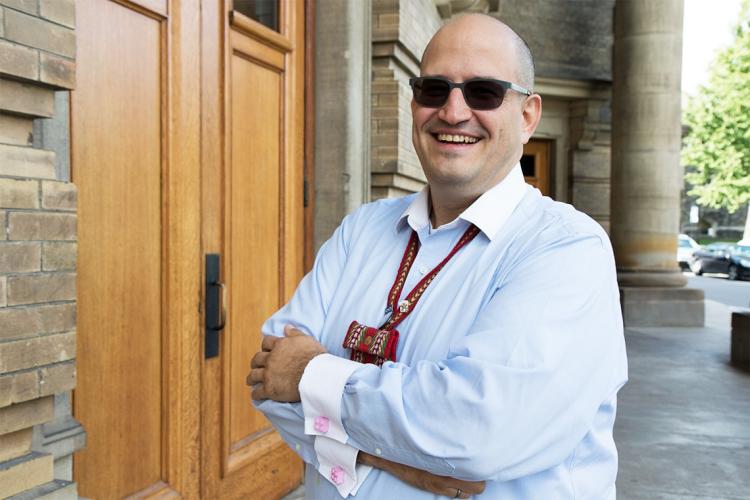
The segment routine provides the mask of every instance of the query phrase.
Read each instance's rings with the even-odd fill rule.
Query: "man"
[[[617,456],[612,436],[617,392],[628,378],[614,262],[607,236],[595,222],[568,206],[552,201],[524,183],[518,159],[541,118],[541,98],[527,90],[533,87],[533,61],[526,45],[509,27],[487,15],[465,15],[443,26],[428,44],[421,63],[421,77],[413,80],[413,141],[429,185],[419,194],[365,205],[346,219],[320,251],[311,274],[305,277],[290,302],[264,324],[263,351],[254,356],[248,383],[254,385],[253,399],[307,464],[305,487],[307,498],[324,499],[354,494],[364,499],[457,497],[503,499],[614,499]]]

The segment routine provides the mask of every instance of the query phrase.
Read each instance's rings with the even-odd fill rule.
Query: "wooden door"
[[[551,175],[550,161],[550,157],[552,141],[536,139],[532,139],[525,145],[521,161],[524,177],[527,183],[539,189],[544,196],[551,196],[550,188],[551,184],[550,179]]]
[[[203,448],[205,479],[203,497],[275,499],[294,488],[301,479],[302,463],[285,444],[263,416],[252,408],[249,388],[244,384],[251,357],[261,346],[260,324],[289,298],[302,276],[304,262],[303,185],[304,78],[304,6],[302,0],[283,0],[269,6],[263,13],[252,9],[262,2],[227,2],[223,10],[204,2],[203,11],[204,52],[203,89],[204,128],[203,139],[203,239],[206,253],[221,253],[226,296],[227,322],[222,334],[219,356],[205,360]],[[224,46],[213,44],[212,40],[224,40]],[[250,18],[254,15],[266,24]]]
[[[77,388],[74,394],[74,414],[88,433],[87,447],[74,456],[74,474],[81,496],[99,499],[175,495],[197,498],[200,491],[200,302],[200,250],[199,87],[195,81],[199,72],[199,0],[180,0],[168,5],[166,0],[77,0],[77,84],[71,100],[72,181],[78,186],[78,315]]]

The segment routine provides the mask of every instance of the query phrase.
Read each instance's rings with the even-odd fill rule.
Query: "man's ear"
[[[525,99],[522,110],[522,128],[521,135],[522,143],[526,144],[535,132],[541,118],[542,110],[542,100],[540,94],[533,94]]]

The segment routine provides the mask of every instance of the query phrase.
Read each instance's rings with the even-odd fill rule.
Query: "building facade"
[[[526,39],[536,57],[536,90],[544,100],[543,120],[521,159],[526,180],[556,200],[568,202],[590,215],[614,235],[618,266],[630,280],[626,296],[640,305],[633,317],[675,310],[694,299],[682,300],[674,257],[679,211],[659,210],[658,223],[639,245],[625,245],[633,223],[618,214],[642,213],[627,204],[629,183],[613,183],[613,166],[628,175],[633,164],[615,161],[613,147],[624,159],[637,145],[623,140],[613,146],[613,123],[620,123],[620,138],[645,124],[616,114],[628,109],[631,77],[650,70],[644,56],[664,44],[640,33],[666,33],[679,45],[680,23],[650,26],[649,18],[681,20],[681,1],[613,0],[542,1],[480,0],[0,0],[0,224],[4,229],[0,242],[0,496],[74,498],[181,496],[189,498],[277,498],[300,484],[301,463],[251,404],[244,381],[251,355],[260,347],[260,323],[290,296],[315,254],[345,214],[368,201],[415,192],[426,183],[411,143],[409,78],[419,74],[419,60],[429,38],[447,19],[465,12],[482,11],[506,21]],[[669,156],[650,164],[669,179],[682,174]],[[647,74],[653,81],[674,84],[675,65],[662,65],[666,75]],[[670,201],[674,185],[668,183],[647,196]],[[658,108],[657,117],[680,122],[671,109]],[[633,36],[644,42],[640,52],[629,50]],[[623,62],[612,63],[619,42]],[[625,12],[614,25],[614,8]]]

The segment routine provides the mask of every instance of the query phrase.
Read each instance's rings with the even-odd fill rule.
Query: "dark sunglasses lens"
[[[426,78],[416,80],[414,87],[414,97],[416,102],[422,106],[431,107],[441,107],[445,102],[450,92],[450,87],[448,83],[442,80]]]
[[[504,96],[504,88],[495,82],[478,80],[467,82],[464,86],[466,102],[472,109],[481,110],[486,110],[498,108],[502,103]]]

